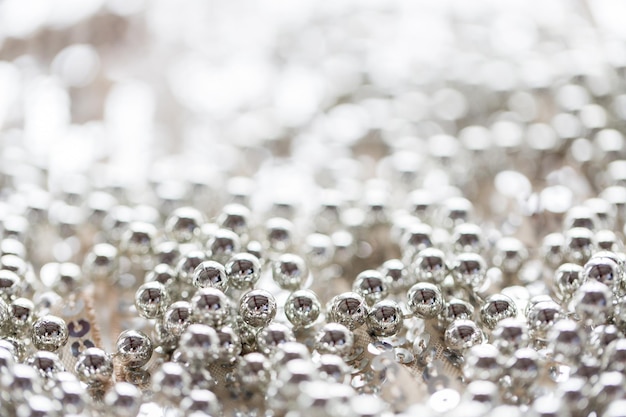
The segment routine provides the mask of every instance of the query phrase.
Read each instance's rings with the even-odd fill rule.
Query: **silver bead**
[[[272,294],[264,290],[256,289],[245,293],[240,300],[239,307],[239,312],[245,323],[253,327],[263,327],[273,320],[276,314],[277,307],[275,299]]]
[[[258,391],[265,387],[270,381],[272,376],[271,369],[271,363],[266,356],[257,352],[245,354],[238,363],[237,368],[237,374],[243,386],[247,389],[253,391]]]
[[[235,331],[230,327],[227,326],[217,329],[217,335],[219,339],[218,357],[217,358],[219,362],[227,364],[234,362],[241,352],[242,348],[241,340]]]
[[[19,298],[12,301],[9,307],[10,311],[10,328],[13,334],[17,335],[26,336],[31,331],[33,322],[35,318],[35,305],[31,300],[24,298]]]
[[[573,263],[565,263],[558,268],[554,276],[555,285],[557,292],[563,300],[569,300],[580,286],[582,285],[585,280],[583,274],[583,267]]]
[[[166,362],[153,374],[151,383],[152,389],[155,393],[155,397],[159,402],[170,405],[179,404],[182,398],[186,397],[190,389],[191,382],[191,378],[186,369],[181,364],[172,362]]]
[[[178,301],[171,304],[167,309],[163,316],[163,326],[165,331],[175,337],[180,337],[183,333],[192,322],[192,308],[190,303],[186,301]]]
[[[530,339],[528,328],[526,323],[516,318],[506,318],[498,322],[492,333],[494,346],[507,356],[517,350],[528,346]]]
[[[158,282],[162,284],[167,288],[171,288],[177,279],[177,274],[172,266],[165,263],[158,263],[152,270],[148,272],[144,278],[144,282]]]
[[[50,378],[55,376],[59,372],[64,371],[64,367],[57,354],[51,352],[41,350],[43,351],[37,351],[26,360],[26,364],[31,366],[38,371],[42,378]]]
[[[495,346],[488,344],[478,344],[470,348],[466,354],[462,370],[466,379],[470,381],[477,381],[484,380],[494,382],[498,382],[503,372],[503,368],[500,362],[501,354]]]
[[[223,228],[231,230],[240,236],[247,234],[249,225],[249,220],[251,216],[250,210],[246,207],[240,204],[228,204],[223,207],[222,212],[218,217],[217,222]]]
[[[28,398],[26,403],[23,403],[17,406],[17,413],[16,417],[57,417],[61,415],[61,411],[58,404],[45,395],[34,395]]]
[[[8,330],[11,315],[11,311],[8,304],[3,300],[5,299],[0,298],[0,335],[3,335],[6,330]]]
[[[187,416],[218,416],[222,415],[220,400],[218,398],[212,391],[204,389],[192,389],[186,397],[181,400],[180,405],[180,410]]]
[[[0,269],[0,295],[5,301],[9,301],[18,295],[20,291],[21,285],[21,279],[15,272],[5,269]]]
[[[291,330],[286,325],[279,323],[270,323],[256,334],[256,340],[257,348],[262,354],[268,355],[276,351],[279,346],[285,343],[295,341],[295,338]]]
[[[259,280],[261,273],[261,265],[259,259],[254,255],[247,253],[239,253],[232,256],[230,260],[225,265],[225,270],[229,284],[238,289],[251,288]]]
[[[554,324],[557,321],[563,318],[563,313],[559,304],[552,300],[547,301],[541,301],[531,306],[526,315],[529,328],[533,337],[543,339],[546,337],[548,332]]]
[[[276,346],[271,359],[275,366],[281,366],[292,360],[310,360],[311,356],[309,350],[305,344],[298,342],[291,341],[287,341]]]
[[[454,229],[451,241],[452,241],[455,252],[465,252],[480,253],[484,248],[485,244],[483,238],[483,233],[480,226],[470,223],[463,223],[454,228]]]
[[[539,358],[537,352],[531,348],[522,348],[515,351],[510,359],[506,362],[506,368],[514,383],[523,386],[527,386],[536,382],[539,376]]]
[[[407,262],[412,262],[415,256],[421,251],[432,246],[432,227],[424,223],[415,223],[408,226],[401,239],[400,246],[404,254],[402,259]]]
[[[334,354],[321,354],[316,361],[317,365],[317,369],[321,378],[331,382],[346,383],[350,375],[350,369],[341,356]]]
[[[69,333],[67,325],[64,320],[58,317],[49,315],[38,318],[33,325],[32,338],[33,345],[39,350],[55,351],[66,344],[69,337]]]
[[[129,256],[142,256],[151,254],[153,249],[153,243],[157,234],[157,228],[151,224],[143,222],[134,222],[129,225],[127,230],[122,234],[120,245],[121,252]]]
[[[602,356],[602,369],[608,371],[617,371],[622,372],[626,371],[626,339],[621,338],[611,342],[606,348]]]
[[[565,230],[573,228],[585,228],[595,232],[598,223],[598,219],[594,212],[589,207],[581,206],[575,206],[570,208],[566,214],[564,221],[564,228]]]
[[[228,283],[226,272],[224,266],[218,262],[209,260],[203,262],[197,266],[193,273],[192,282],[193,286],[197,288],[205,288],[209,287],[216,288],[222,291],[226,291]]]
[[[214,360],[217,356],[220,343],[219,337],[215,329],[205,324],[191,324],[180,337],[178,349],[182,351],[189,361],[196,362],[202,364],[207,364]]]
[[[447,327],[449,324],[458,319],[468,319],[472,320],[474,316],[474,307],[469,303],[463,300],[457,298],[453,298],[446,302],[442,311],[439,316],[442,327]]]
[[[550,349],[554,354],[556,360],[568,362],[577,358],[581,353],[585,346],[586,342],[579,326],[575,321],[568,319],[564,319],[555,323],[548,335]]]
[[[162,317],[169,304],[169,296],[164,285],[155,281],[145,283],[138,288],[135,294],[135,306],[140,316],[151,319]]]
[[[106,243],[100,243],[93,246],[93,247],[85,259],[84,266],[85,272],[94,280],[103,280],[111,276],[117,268],[118,264],[118,251],[113,245]]]
[[[84,285],[83,274],[80,267],[73,263],[65,262],[58,265],[57,273],[53,285],[54,290],[58,293],[65,296],[79,291],[82,287]]]
[[[599,375],[599,378],[592,388],[591,393],[591,397],[593,400],[594,407],[601,410],[605,408],[610,402],[624,398],[625,392],[625,380],[624,375],[620,372],[616,372],[604,372]]]
[[[165,222],[165,232],[168,237],[176,242],[183,243],[191,242],[200,238],[201,234],[201,227],[205,221],[202,213],[195,209],[190,207],[180,207],[170,214],[170,215]]]
[[[293,223],[287,219],[275,217],[268,220],[265,225],[267,242],[268,242],[271,249],[278,252],[283,252],[291,248],[293,237]]]
[[[107,411],[111,416],[128,417],[136,417],[141,407],[142,399],[142,392],[134,385],[127,382],[116,382],[104,397],[104,402]]]
[[[308,276],[308,269],[305,262],[300,256],[292,254],[282,254],[276,260],[272,262],[272,275],[273,279],[281,288],[294,291],[302,287],[302,285],[306,283]]]
[[[626,399],[616,399],[609,404],[604,412],[601,416],[604,417],[626,417]]]
[[[623,245],[621,241],[615,233],[611,230],[600,230],[595,233],[595,239],[597,246],[600,250],[607,251],[618,251],[623,249]]]
[[[500,395],[499,386],[495,383],[489,380],[475,380],[468,384],[463,395],[464,400],[470,403],[477,403],[484,404],[488,410],[500,404]]]
[[[27,398],[33,395],[40,394],[42,391],[42,382],[39,372],[34,368],[26,364],[20,363],[15,363],[12,368],[10,374],[4,372],[0,377],[0,381],[2,382],[3,390],[7,390],[11,395],[11,400],[16,404],[18,404]]]
[[[327,323],[320,329],[315,338],[315,349],[321,354],[333,354],[338,355],[344,358],[348,357],[352,351],[354,343],[354,336],[350,330],[344,325],[337,323]]]
[[[418,253],[414,265],[415,271],[418,281],[425,281],[435,283],[437,284],[442,282],[448,274],[448,268],[443,251],[435,248],[426,248]]]
[[[451,323],[446,330],[444,334],[444,339],[446,347],[452,350],[461,352],[473,346],[480,344],[484,342],[484,334],[476,324],[474,321],[470,320],[459,319]]]
[[[384,262],[380,269],[381,274],[385,277],[389,287],[390,292],[395,294],[405,292],[414,282],[403,262],[398,259],[391,259]]]
[[[321,312],[321,304],[316,294],[309,290],[299,290],[290,294],[285,303],[284,309],[286,317],[296,330],[308,328],[315,324],[319,317]]]
[[[209,253],[211,259],[223,263],[227,262],[234,254],[240,252],[241,245],[239,236],[233,231],[225,229],[218,229],[212,234],[207,243],[207,246]]]
[[[559,266],[563,261],[564,256],[564,252],[565,238],[562,233],[551,233],[546,235],[542,241],[541,247],[541,251],[544,258],[550,267],[555,268]]]
[[[387,282],[384,276],[379,271],[373,270],[365,270],[358,274],[352,286],[353,291],[361,295],[369,305],[371,305],[383,299],[387,296]]]
[[[486,278],[487,270],[487,264],[481,255],[469,252],[458,254],[455,260],[453,268],[453,274],[456,280],[462,285],[477,289],[483,284]]]
[[[322,267],[327,265],[332,261],[334,254],[334,246],[331,238],[327,235],[319,233],[314,233],[308,235],[305,239],[303,252],[310,265],[314,267]]]
[[[585,281],[592,279],[604,284],[611,289],[616,289],[620,283],[623,273],[622,269],[614,259],[615,256],[609,252],[603,252],[606,256],[602,255],[598,256],[594,255],[587,261],[583,267],[583,278]]]
[[[327,309],[327,320],[333,322],[339,323],[347,327],[348,329],[353,330],[361,326],[365,323],[368,313],[368,309],[364,298],[360,295],[354,292],[345,292],[334,297],[329,301]]]
[[[496,326],[498,322],[506,318],[517,316],[517,309],[512,299],[505,295],[501,294],[495,294],[488,297],[481,308],[480,313],[481,320],[488,328],[493,330]]]
[[[528,258],[528,251],[522,242],[516,238],[506,237],[500,239],[496,244],[495,250],[496,252],[493,259],[494,265],[500,268],[504,272],[509,274],[518,272],[524,263]]]
[[[216,288],[200,288],[193,296],[191,300],[192,312],[195,321],[206,324],[216,328],[225,324],[231,316],[231,301],[223,292]]]
[[[156,260],[155,264],[164,264],[173,267],[177,264],[179,260],[181,255],[179,246],[177,242],[171,241],[163,241],[163,242],[156,244],[154,250],[154,255]]]
[[[597,325],[605,323],[612,311],[613,295],[610,289],[605,285],[596,281],[589,281],[580,286],[572,298],[569,309],[573,309],[578,316],[587,324],[593,324]]]
[[[590,336],[589,344],[595,349],[598,354],[602,354],[606,349],[614,340],[620,340],[623,336],[622,332],[615,325],[611,324],[601,325],[594,328]]]
[[[436,317],[441,311],[444,303],[443,296],[439,288],[435,285],[431,283],[422,282],[414,285],[410,288],[407,294],[408,304],[408,308],[419,317],[425,319],[431,319]]]
[[[367,326],[370,333],[377,337],[388,337],[396,334],[403,328],[403,315],[400,307],[395,301],[387,300],[383,300],[373,305],[370,309],[367,319]]]
[[[113,374],[113,363],[109,354],[101,349],[94,347],[86,349],[79,354],[75,367],[75,371],[80,380],[88,384],[103,384],[109,381]]]
[[[176,267],[176,271],[178,276],[179,282],[183,283],[187,285],[192,285],[195,272],[196,268],[208,259],[205,252],[201,250],[193,250],[186,253],[178,262]]]
[[[116,342],[116,357],[123,366],[130,368],[138,368],[143,366],[149,361],[152,356],[153,350],[152,340],[145,333],[135,330],[126,330],[120,334]]]
[[[88,396],[86,391],[82,384],[73,373],[67,371],[56,373],[56,380],[60,381],[52,388],[51,393],[53,398],[61,404],[63,412],[72,415],[74,414],[79,415],[84,412],[88,402]]]
[[[579,264],[584,264],[592,255],[595,245],[595,237],[592,231],[586,228],[576,227],[566,231],[565,236],[565,249],[566,261]]]

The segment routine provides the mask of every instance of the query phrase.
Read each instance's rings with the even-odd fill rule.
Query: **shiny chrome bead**
[[[231,316],[231,301],[223,292],[216,288],[200,288],[193,296],[191,300],[192,312],[195,321],[209,325],[215,328],[217,328],[225,324]]]
[[[228,284],[226,271],[223,265],[215,261],[208,260],[201,263],[197,266],[193,273],[192,282],[193,286],[197,288],[207,288],[209,287],[218,289],[222,291],[226,291]]]
[[[202,213],[195,209],[190,207],[181,207],[172,212],[165,222],[165,232],[168,237],[173,240],[180,243],[185,243],[195,241],[201,237],[201,227],[205,222]]]
[[[488,344],[479,344],[470,348],[465,355],[465,360],[463,366],[463,375],[470,381],[479,381],[484,380],[494,382],[498,382],[504,370],[501,363],[501,353],[495,346]]]
[[[259,259],[254,255],[247,253],[239,253],[232,256],[229,261],[225,265],[225,270],[229,284],[238,289],[252,288],[259,279],[261,274],[261,265]]]
[[[291,330],[286,325],[279,323],[270,323],[256,334],[256,343],[258,351],[266,355],[269,355],[276,351],[279,346],[286,343],[295,341],[296,340]]]
[[[176,265],[179,260],[181,255],[179,246],[177,242],[171,241],[163,241],[163,242],[156,244],[154,250],[154,255],[156,259],[156,264],[164,264],[173,267]]]
[[[173,267],[166,263],[158,263],[152,270],[148,272],[144,278],[144,282],[158,282],[162,284],[167,288],[171,288],[177,280],[177,274]]]
[[[178,348],[186,357],[189,361],[203,364],[207,364],[211,362],[217,357],[220,344],[220,339],[215,329],[205,324],[190,324],[180,337]]]
[[[470,320],[459,319],[451,323],[446,330],[444,334],[444,339],[446,347],[451,350],[462,352],[467,349],[484,342],[484,334],[476,324],[474,321]]]
[[[253,327],[263,327],[273,320],[276,314],[277,307],[276,302],[272,294],[264,290],[256,289],[246,293],[241,297],[239,305],[239,312],[245,323]]]
[[[350,375],[350,369],[341,356],[334,354],[321,354],[316,362],[318,371],[321,378],[331,382],[345,383]]]
[[[19,298],[12,301],[9,307],[10,313],[10,328],[12,333],[16,335],[27,336],[30,331],[31,331],[33,322],[35,318],[35,305],[31,300],[24,298]]]
[[[84,265],[84,269],[91,279],[96,280],[104,280],[111,276],[118,267],[118,251],[115,246],[107,243],[97,243],[91,250],[85,259]]]
[[[337,323],[327,323],[320,329],[315,338],[315,349],[321,354],[334,354],[345,358],[349,356],[352,350],[354,343],[354,336],[350,330],[344,325]]]
[[[564,315],[560,305],[552,300],[547,301],[541,301],[531,306],[526,315],[528,321],[528,325],[531,333],[535,338],[544,339],[556,321],[560,320]]]
[[[153,244],[157,234],[157,228],[151,224],[143,222],[133,222],[123,234],[121,238],[120,246],[121,252],[129,256],[143,256],[151,254],[153,250]]]
[[[306,283],[309,273],[305,261],[300,256],[292,254],[282,254],[276,260],[272,262],[272,275],[273,279],[281,288],[294,291],[302,287],[302,285]]]
[[[161,366],[152,376],[151,386],[157,400],[162,404],[177,405],[180,403],[181,399],[186,397],[191,387],[191,378],[188,372],[181,364],[172,362],[164,362]]]
[[[430,283],[422,282],[414,285],[410,288],[407,294],[408,304],[409,309],[420,318],[429,319],[435,318],[442,310],[444,305],[443,295],[438,287]]]
[[[592,231],[586,228],[576,227],[565,231],[565,257],[568,262],[579,264],[584,264],[591,256],[595,247],[595,237]]]
[[[181,336],[193,320],[192,315],[192,307],[190,303],[186,301],[178,301],[171,304],[167,309],[163,316],[163,327],[166,332],[175,337]]]
[[[523,243],[519,239],[508,237],[499,239],[496,244],[495,253],[493,260],[494,265],[500,268],[504,272],[510,274],[515,273],[520,270],[521,267],[528,258],[528,251]]]
[[[64,367],[58,355],[49,351],[41,350],[36,352],[27,359],[26,363],[38,371],[42,378],[52,378],[58,373],[64,371]]]
[[[607,317],[611,314],[613,305],[613,295],[610,289],[604,284],[593,280],[587,282],[580,286],[573,296],[569,307],[587,324],[593,324],[598,325],[606,322]]]
[[[180,404],[180,408],[184,415],[191,416],[218,416],[222,415],[222,409],[220,400],[212,391],[205,389],[192,389],[186,397],[181,400]]]
[[[309,290],[299,290],[290,294],[285,303],[284,309],[286,317],[296,330],[303,329],[310,327],[316,323],[321,313],[321,304],[316,294]]]
[[[271,363],[263,354],[256,352],[245,354],[237,364],[237,375],[245,388],[252,391],[258,391],[266,387],[272,378]]]
[[[353,284],[353,291],[361,295],[369,305],[371,305],[385,298],[387,294],[387,282],[384,276],[379,271],[373,270],[367,270],[358,274]]]
[[[195,272],[199,265],[200,265],[207,260],[207,256],[205,252],[201,250],[193,250],[183,255],[176,265],[176,271],[178,278],[179,282],[188,285],[192,285],[195,274]]]
[[[105,396],[104,401],[107,411],[111,416],[128,417],[136,417],[141,407],[142,401],[142,392],[134,385],[127,382],[117,382],[110,389]]]
[[[135,294],[135,306],[139,315],[145,318],[153,319],[162,317],[169,304],[169,295],[164,285],[155,281],[145,283],[138,288]]]
[[[583,273],[583,267],[573,263],[565,263],[557,269],[554,276],[555,286],[557,292],[563,300],[569,300],[580,286],[582,285],[585,280]]]
[[[611,289],[616,289],[620,283],[623,273],[623,271],[619,264],[615,261],[615,255],[607,252],[602,252],[607,254],[607,256],[602,255],[598,256],[594,255],[587,261],[583,267],[583,279],[586,281],[592,279],[604,284]]]
[[[448,273],[448,267],[446,263],[445,254],[441,250],[434,248],[426,248],[418,253],[414,264],[415,272],[418,281],[423,281],[435,283],[435,284],[440,283],[444,280]]]
[[[208,240],[207,245],[210,258],[211,259],[221,263],[227,262],[234,254],[240,252],[241,244],[239,236],[233,231],[226,229],[217,229]]]
[[[493,342],[494,346],[502,352],[503,354],[508,355],[521,348],[528,347],[530,340],[528,327],[526,323],[516,318],[505,318],[497,323],[496,327],[492,330]]]
[[[271,250],[278,252],[283,252],[289,250],[293,242],[293,229],[294,227],[292,222],[283,218],[276,217],[268,220],[265,225],[267,241]]]
[[[548,334],[549,345],[554,355],[556,360],[568,362],[577,359],[585,347],[586,340],[577,322],[570,319],[564,319],[556,322]]]
[[[390,292],[394,294],[405,292],[413,284],[414,279],[410,275],[408,270],[402,261],[398,259],[391,259],[386,261],[385,261],[379,270],[386,279]]]
[[[149,361],[152,356],[153,350],[153,345],[151,340],[145,333],[135,330],[126,330],[120,334],[116,342],[116,359],[124,366],[130,368],[138,368],[143,366]]]
[[[20,291],[21,285],[21,279],[15,272],[5,269],[0,269],[0,295],[5,301],[9,301],[18,295]]]
[[[497,323],[505,318],[516,317],[517,313],[517,309],[512,299],[505,295],[501,294],[495,294],[488,297],[481,308],[480,313],[481,320],[483,324],[492,330],[496,327]]]
[[[521,348],[514,352],[512,357],[506,362],[506,370],[511,377],[514,384],[518,384],[522,386],[526,386],[534,384],[540,375],[540,367],[538,354],[533,348]]]
[[[223,228],[231,230],[240,236],[247,234],[249,225],[249,221],[251,214],[248,208],[240,204],[229,204],[223,207],[222,212],[218,217],[217,223]]]
[[[353,292],[345,292],[334,297],[329,301],[327,309],[327,320],[331,322],[337,322],[347,327],[348,329],[353,330],[365,324],[368,313],[368,309],[365,300],[360,294]]]
[[[33,345],[39,350],[55,351],[66,344],[69,337],[69,333],[67,325],[64,320],[58,317],[49,315],[38,318],[33,325],[32,338]]]
[[[80,380],[88,384],[103,384],[110,380],[114,370],[113,363],[110,356],[104,350],[94,347],[86,349],[79,354],[75,367],[75,371]]]
[[[458,319],[467,319],[472,320],[474,317],[474,307],[469,303],[463,300],[457,298],[453,298],[446,302],[442,311],[439,316],[441,323],[443,327],[447,327],[449,324]]]
[[[221,328],[217,329],[217,335],[219,339],[218,353],[217,360],[224,364],[228,364],[234,362],[242,351],[242,346],[240,338],[232,327],[226,326]]]
[[[460,254],[456,257],[452,271],[457,282],[468,287],[477,289],[484,283],[487,272],[487,264],[481,255],[474,253],[465,252]]]
[[[403,323],[403,315],[400,307],[395,301],[387,300],[383,300],[375,304],[371,307],[366,321],[369,332],[377,337],[387,337],[395,335],[402,329]]]

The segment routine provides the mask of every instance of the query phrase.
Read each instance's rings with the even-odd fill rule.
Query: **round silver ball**
[[[510,274],[518,272],[524,263],[528,258],[528,251],[523,243],[518,239],[510,237],[505,237],[498,240],[495,250],[496,253],[493,259],[494,266],[499,267],[504,272]]]
[[[575,227],[566,231],[565,236],[565,257],[568,262],[579,264],[584,264],[591,256],[594,250],[595,244],[595,237],[593,232],[587,228],[579,227]]]
[[[273,295],[267,291],[258,289],[245,293],[240,300],[239,307],[239,312],[245,323],[253,327],[263,327],[273,320],[276,314],[277,307],[275,299]]]
[[[253,352],[247,354],[242,357],[237,366],[237,375],[244,387],[252,391],[256,391],[260,390],[270,382],[272,376],[271,369],[271,363],[266,356],[257,352]]]
[[[319,318],[321,311],[321,304],[316,294],[309,290],[299,290],[290,294],[285,303],[284,309],[286,317],[295,329],[303,329],[312,326]]]
[[[451,323],[446,330],[444,334],[444,340],[447,348],[453,351],[457,351],[461,352],[467,349],[484,342],[484,335],[481,329],[476,324],[474,321],[470,320],[459,319]]]
[[[380,269],[381,274],[385,277],[389,287],[389,291],[395,294],[405,292],[411,285],[415,283],[407,268],[401,260],[397,259],[391,259],[384,262]]]
[[[31,300],[24,298],[19,298],[12,301],[9,307],[10,311],[10,328],[12,333],[16,335],[27,336],[32,328],[32,325],[35,318],[35,305]]]
[[[37,370],[42,378],[50,378],[54,376],[58,373],[64,371],[64,367],[58,355],[49,351],[40,350],[36,352],[26,360],[26,364],[30,365]]]
[[[241,244],[239,236],[231,230],[223,229],[218,229],[212,234],[207,243],[207,246],[211,259],[223,263],[227,262],[234,254],[240,252]]]
[[[465,361],[463,365],[463,375],[470,381],[479,381],[484,380],[493,382],[497,382],[502,375],[503,369],[500,361],[501,357],[501,353],[494,345],[488,344],[477,344],[469,349],[465,357]]]
[[[7,269],[0,269],[0,296],[6,301],[10,300],[17,296],[20,291],[21,287],[21,278],[14,272]]]
[[[223,228],[231,230],[240,236],[247,234],[251,213],[249,209],[243,205],[239,204],[227,204],[222,208],[222,212],[218,217],[217,222]]]
[[[538,379],[540,370],[539,365],[539,358],[537,352],[531,348],[521,348],[514,352],[512,357],[506,362],[506,368],[514,383],[523,386],[527,386],[533,384]]]
[[[193,296],[191,300],[192,312],[195,321],[209,325],[215,328],[222,326],[228,321],[231,316],[231,301],[222,291],[216,288],[200,288]]]
[[[276,351],[280,345],[290,342],[294,342],[295,338],[291,330],[286,325],[279,323],[271,323],[265,327],[256,334],[256,342],[257,348],[262,354],[269,355]]]
[[[86,256],[84,264],[84,269],[89,276],[94,280],[104,280],[111,276],[117,268],[118,264],[118,251],[115,246],[107,243],[99,243],[94,245],[89,254]]]
[[[121,238],[120,247],[121,251],[128,256],[143,256],[151,254],[153,249],[153,243],[157,234],[157,230],[156,227],[149,223],[141,222],[133,222],[123,234]]]
[[[162,284],[167,288],[171,288],[177,279],[177,274],[173,267],[166,263],[159,263],[150,271],[146,275],[143,282],[158,282]]]
[[[103,384],[110,380],[114,370],[113,363],[110,356],[104,350],[94,347],[86,349],[79,354],[75,367],[75,371],[80,380],[88,384]]]
[[[201,250],[192,250],[184,255],[178,262],[176,267],[176,271],[178,278],[179,282],[189,285],[192,285],[195,271],[197,267],[207,260],[207,256],[205,252]]]
[[[430,319],[434,318],[442,311],[444,303],[443,296],[440,289],[434,284],[425,282],[421,282],[412,286],[407,293],[408,307],[414,314],[420,318],[426,319]]]
[[[345,383],[350,375],[350,369],[341,356],[334,354],[321,354],[317,360],[317,367],[320,377],[330,382]]]
[[[189,416],[218,416],[222,415],[222,409],[220,401],[216,395],[212,391],[205,389],[192,389],[189,393],[180,403],[180,408],[184,415]]]
[[[415,271],[418,281],[422,281],[431,282],[437,284],[442,282],[448,274],[448,268],[445,255],[442,251],[436,248],[426,248],[418,253],[414,265]]]
[[[455,227],[453,233],[452,240],[455,252],[467,252],[480,253],[484,248],[483,232],[479,225],[469,223],[464,223]]]
[[[259,280],[261,273],[261,265],[259,259],[255,256],[249,253],[239,253],[232,256],[230,260],[226,263],[225,268],[226,274],[228,278],[229,284],[238,289],[251,288]]]
[[[562,300],[569,300],[580,286],[586,281],[583,274],[583,267],[573,263],[565,263],[558,267],[554,276],[554,282],[556,290]]]
[[[189,207],[180,207],[172,212],[165,222],[165,231],[167,236],[176,242],[183,243],[191,242],[200,238],[201,234],[201,228],[205,221],[201,212],[196,209]]]
[[[32,339],[33,345],[39,350],[55,351],[66,344],[69,337],[69,333],[67,325],[64,320],[58,317],[50,315],[41,317],[33,323]]]
[[[116,342],[116,357],[123,366],[130,368],[138,368],[144,366],[151,358],[153,351],[153,345],[151,340],[145,333],[135,330],[126,330],[120,334]]]
[[[345,358],[349,356],[352,351],[354,343],[354,334],[345,326],[338,323],[326,323],[319,331],[316,336],[314,345],[316,350],[321,354],[334,354]]]
[[[389,300],[383,300],[373,305],[370,309],[367,319],[367,326],[370,333],[377,337],[387,337],[395,335],[402,329],[403,323],[403,315],[400,307],[395,301]]]
[[[492,333],[493,339],[493,343],[503,354],[508,355],[521,348],[528,346],[530,339],[528,327],[526,323],[515,318],[506,318],[498,322]]]
[[[191,383],[191,378],[188,372],[181,364],[173,362],[164,362],[161,366],[152,376],[151,386],[157,400],[162,403],[169,405],[179,404],[182,398],[186,397],[190,389]]]
[[[570,319],[563,319],[555,323],[548,335],[550,349],[554,352],[554,356],[557,361],[564,361],[568,362],[577,358],[581,354],[586,342],[582,331],[577,322]]]
[[[487,265],[483,257],[480,254],[467,252],[457,255],[452,271],[456,281],[465,286],[476,289],[481,287],[485,281],[487,272]]]
[[[145,283],[138,288],[135,294],[135,306],[140,316],[151,319],[162,317],[169,304],[169,295],[164,285],[155,281]]]
[[[517,314],[517,308],[511,298],[503,294],[495,294],[488,297],[481,308],[480,313],[481,320],[489,329],[493,330],[496,326],[498,322],[506,318],[515,317]]]
[[[104,403],[108,411],[112,415],[122,417],[136,417],[141,407],[142,401],[142,392],[134,385],[127,382],[116,382],[113,386],[107,393],[104,399]]]
[[[527,317],[529,328],[534,338],[545,339],[548,332],[554,324],[557,321],[563,318],[563,313],[560,305],[552,300],[547,301],[540,301],[532,306],[527,313]]]
[[[219,337],[215,329],[205,324],[190,324],[180,338],[178,348],[184,353],[188,360],[204,364],[207,364],[212,361],[217,357],[220,343]]]
[[[616,289],[621,279],[623,272],[619,264],[615,260],[608,256],[596,256],[594,255],[586,262],[583,268],[583,278],[585,281],[592,279],[604,284],[611,289]]]
[[[446,302],[442,311],[439,316],[442,327],[447,327],[451,323],[456,320],[461,319],[465,319],[472,320],[474,316],[474,308],[471,304],[466,301],[457,298],[453,298]]]
[[[348,328],[348,329],[353,330],[361,326],[365,323],[368,313],[368,309],[365,300],[360,294],[353,292],[345,292],[334,297],[330,301],[327,310],[327,321],[340,323]]]
[[[205,261],[198,265],[194,271],[192,281],[193,286],[197,288],[216,288],[222,291],[226,290],[228,284],[226,272],[224,266],[218,262],[210,260],[209,261]]]
[[[236,331],[232,327],[226,326],[216,330],[219,339],[219,343],[217,360],[222,363],[227,364],[233,363],[241,353],[242,349],[242,343]]]
[[[592,324],[597,325],[605,323],[612,311],[613,303],[613,295],[609,287],[597,281],[592,280],[581,285],[575,293],[570,304],[570,309],[573,309],[578,316],[587,324]]]
[[[387,296],[387,280],[378,270],[366,270],[358,274],[353,284],[352,289],[355,292],[361,295],[369,305],[371,305],[383,299]]]
[[[306,281],[308,277],[308,269],[304,260],[300,256],[293,254],[281,254],[272,264],[272,275],[273,279],[281,288],[293,291],[299,289]]]
[[[163,316],[163,326],[165,331],[175,337],[180,337],[183,333],[192,322],[192,308],[190,303],[186,301],[177,301],[170,305]]]
[[[283,252],[289,249],[292,244],[294,226],[292,222],[283,218],[275,217],[268,220],[265,225],[266,233],[266,238],[270,248],[275,251],[279,252]]]

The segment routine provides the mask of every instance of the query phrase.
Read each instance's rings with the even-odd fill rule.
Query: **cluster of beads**
[[[268,2],[207,2],[84,0],[75,9],[61,2],[48,13],[24,12],[33,1],[5,1],[0,8],[0,415],[23,417],[177,417],[298,417],[519,416],[624,417],[626,413],[626,143],[622,132],[626,126],[626,38],[589,2],[518,2],[507,8],[488,2],[448,1],[436,6],[412,1]]]

